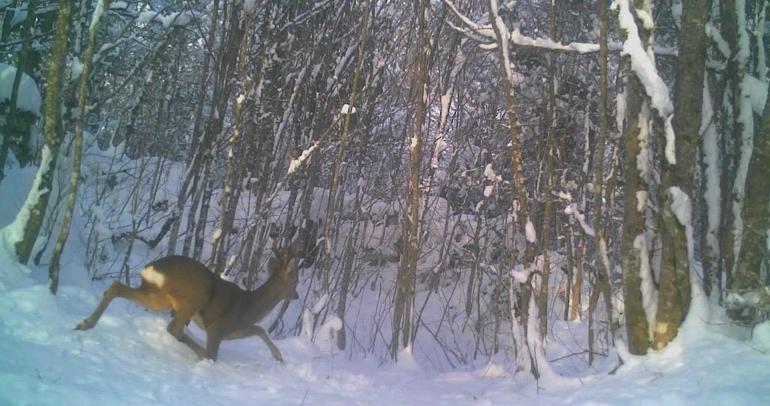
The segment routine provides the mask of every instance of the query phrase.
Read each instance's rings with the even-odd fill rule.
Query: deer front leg
[[[278,361],[283,362],[283,358],[280,351],[270,338],[266,330],[259,325],[255,325],[237,330],[227,336],[228,340],[248,337],[256,335],[260,337],[269,348],[274,358]]]

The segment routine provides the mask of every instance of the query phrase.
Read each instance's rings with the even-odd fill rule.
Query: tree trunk
[[[63,66],[67,49],[70,28],[71,0],[60,0],[55,33],[49,62],[44,112],[45,123],[43,131],[44,143],[40,166],[24,205],[10,226],[10,230],[15,231],[9,237],[9,243],[13,244],[17,258],[22,263],[27,264],[40,230],[47,209],[60,146],[62,141],[61,126],[60,93],[63,86],[62,81]]]
[[[755,137],[753,150],[746,185],[746,198],[742,211],[744,226],[743,242],[738,257],[738,261],[734,276],[732,288],[739,291],[758,289],[764,285],[761,276],[762,261],[767,253],[767,246],[770,205],[769,199],[770,195],[770,135],[770,91],[766,99],[762,122],[759,132]]]
[[[411,346],[412,318],[415,289],[419,239],[419,213],[422,146],[422,131],[426,110],[428,74],[428,62],[431,46],[429,39],[426,3],[422,0],[414,0],[418,29],[418,47],[415,56],[415,74],[412,89],[414,112],[411,125],[411,138],[409,152],[410,160],[408,182],[408,193],[403,215],[402,240],[403,252],[397,277],[392,328],[391,357],[396,362],[399,350]]]
[[[358,88],[365,51],[365,44],[368,33],[369,7],[364,7],[359,38],[360,42],[357,55],[357,61],[354,71],[348,104],[348,111],[343,113],[344,117],[341,131],[337,147],[336,157],[332,167],[331,182],[327,204],[327,209],[323,227],[324,245],[320,252],[321,258],[319,265],[322,275],[322,291],[327,292],[330,286],[330,270],[334,256],[334,246],[332,234],[332,229],[335,222],[337,195],[341,177],[341,172],[350,133],[350,124],[357,101],[358,93]]]
[[[649,323],[644,308],[641,287],[642,258],[648,255],[645,239],[644,225],[645,221],[645,208],[647,204],[647,191],[645,185],[645,177],[639,169],[639,163],[649,160],[648,152],[642,153],[642,148],[647,148],[649,134],[647,128],[647,114],[642,114],[642,89],[638,79],[630,71],[630,63],[624,58],[626,69],[626,85],[625,92],[627,104],[627,123],[625,131],[625,174],[623,235],[621,244],[625,311],[628,347],[631,354],[644,355],[650,345]]]
[[[200,80],[200,86],[195,104],[196,108],[193,125],[189,155],[187,159],[187,170],[177,198],[176,209],[176,219],[169,234],[169,239],[167,253],[170,255],[175,253],[185,204],[188,200],[188,194],[195,196],[197,190],[195,181],[200,175],[205,153],[202,149],[203,142],[199,138],[204,105],[206,98],[209,72],[211,61],[211,52],[205,52],[203,63],[203,71]],[[211,26],[208,35],[207,43],[211,46],[215,41],[219,11],[219,0],[214,0],[211,15]],[[194,198],[190,210],[194,212],[196,200]],[[193,190],[188,192],[191,185]]]
[[[506,101],[508,123],[511,134],[511,156],[512,182],[518,202],[518,211],[513,204],[513,212],[514,226],[518,220],[519,230],[514,230],[514,239],[518,231],[525,234],[526,239],[522,264],[525,271],[529,271],[533,258],[537,241],[533,224],[530,219],[528,196],[522,173],[522,157],[520,141],[521,133],[516,111],[516,97],[514,91],[514,81],[509,50],[509,34],[508,30],[498,13],[496,0],[489,0],[488,6],[496,39],[501,76],[501,80]],[[513,332],[513,339],[527,337],[530,329],[526,329],[528,318],[528,308],[532,289],[529,283],[521,284],[520,289],[513,288],[510,292],[517,292],[521,307],[519,311],[520,323],[513,323],[514,329],[523,328],[527,330]],[[514,342],[517,349],[517,366],[524,370],[531,371],[536,378],[540,377],[527,342]]]
[[[60,258],[69,235],[71,222],[80,181],[82,151],[83,129],[86,113],[86,103],[88,95],[88,77],[93,59],[97,29],[102,16],[94,11],[88,33],[87,46],[83,60],[83,64],[78,87],[78,113],[75,123],[75,129],[73,137],[73,149],[72,168],[70,173],[69,188],[63,220],[58,238],[54,246],[52,257],[49,264],[49,287],[52,293],[56,294],[59,282]],[[110,0],[100,0],[101,9],[108,10],[110,5]]]
[[[21,36],[22,45],[20,50],[13,83],[12,84],[11,96],[9,101],[5,107],[5,122],[3,130],[0,134],[0,183],[4,178],[4,170],[9,150],[14,144],[20,147],[28,144],[30,133],[32,128],[22,124],[18,113],[20,112],[17,106],[20,85],[23,76],[26,71],[31,71],[29,63],[30,38],[35,19],[35,15],[38,5],[38,0],[30,0],[27,5],[27,16],[23,24]],[[16,155],[21,164],[22,157]],[[8,13],[7,11],[6,15],[13,15],[16,13]],[[20,133],[20,129],[26,131],[26,133]]]
[[[691,219],[685,218],[691,210],[692,180],[700,127],[706,52],[705,24],[709,7],[709,0],[684,0],[682,22],[679,40],[679,63],[677,67],[677,80],[674,91],[674,107],[673,130],[676,135],[676,162],[664,161],[662,168],[661,200],[662,238],[659,303],[653,338],[654,347],[659,350],[674,338],[689,309],[691,292],[690,269],[693,254],[691,245],[693,240]]]

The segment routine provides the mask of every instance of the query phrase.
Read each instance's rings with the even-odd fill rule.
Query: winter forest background
[[[127,402],[126,394],[88,391],[108,368],[134,370],[127,383],[153,374],[147,365],[176,365],[170,392],[190,384],[185,378],[194,367],[200,381],[224,386],[190,398],[271,400],[280,403],[404,403],[385,396],[397,374],[428,382],[419,391],[444,395],[453,382],[484,386],[493,369],[494,390],[462,398],[439,398],[446,403],[515,398],[526,392],[530,402],[567,403],[565,390],[580,385],[615,385],[630,396],[655,396],[635,387],[659,367],[667,370],[659,388],[680,393],[665,403],[757,404],[769,400],[770,300],[770,105],[767,101],[770,2],[763,0],[468,0],[206,0],[0,0],[0,271],[1,383],[15,390],[0,397],[10,403],[58,403],[65,392],[88,403],[103,398]],[[115,279],[136,286],[141,266],[168,254],[197,258],[223,277],[251,290],[268,278],[264,271],[272,249],[291,238],[300,262],[299,299],[279,305],[264,325],[290,355],[286,369],[278,369],[259,342],[214,364],[200,363],[165,332],[164,316],[117,304],[107,313],[114,321],[86,333],[69,331],[93,307],[105,286]],[[327,373],[302,368],[335,360],[348,376],[328,372],[325,398],[315,398],[294,386],[315,382]],[[63,368],[58,381],[22,372],[26,357]],[[712,370],[698,391],[675,380],[703,369]],[[65,371],[86,366],[94,381],[72,382]],[[581,401],[626,402],[598,391],[577,396]],[[247,376],[266,369],[274,380],[255,388]],[[171,404],[182,402],[162,391],[142,400]],[[151,354],[138,343],[166,340]],[[241,372],[220,364],[253,361]],[[740,364],[729,380],[725,363]],[[260,397],[274,389],[287,397]]]

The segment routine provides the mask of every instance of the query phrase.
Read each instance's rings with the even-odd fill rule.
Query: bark
[[[627,85],[625,90],[627,103],[627,122],[624,147],[625,159],[625,174],[623,232],[621,244],[624,296],[627,336],[629,352],[638,355],[645,354],[650,345],[649,324],[644,309],[640,278],[642,255],[647,255],[646,247],[638,245],[644,242],[645,236],[644,232],[646,197],[645,182],[637,165],[642,146],[639,138],[640,130],[641,121],[646,119],[646,115],[639,116],[642,110],[642,89],[638,79],[627,70]],[[624,61],[627,69],[629,61]]]
[[[358,88],[365,51],[365,44],[368,33],[369,10],[367,6],[362,19],[356,67],[354,71],[348,104],[348,112],[344,116],[341,132],[337,147],[336,156],[332,169],[331,182],[323,231],[324,241],[324,247],[321,251],[322,258],[319,264],[322,272],[322,288],[324,292],[329,291],[330,271],[333,260],[334,247],[332,233],[332,227],[335,222],[337,195],[341,177],[341,172],[350,133],[351,120],[358,96]]]
[[[761,276],[762,262],[767,253],[768,225],[769,225],[770,207],[770,157],[770,91],[768,93],[760,129],[754,140],[754,145],[746,185],[746,199],[744,203],[742,213],[744,224],[743,242],[739,254],[734,276],[732,288],[739,291],[757,289],[764,285]]]
[[[551,235],[551,224],[553,216],[553,200],[552,193],[554,178],[554,149],[556,121],[556,97],[555,90],[556,74],[555,61],[559,56],[548,54],[547,58],[549,63],[549,76],[547,88],[547,102],[544,123],[547,136],[546,149],[546,158],[544,200],[544,210],[541,241],[543,261],[542,281],[537,299],[540,318],[539,322],[540,338],[546,338],[548,323],[548,301],[550,270],[550,259],[549,250]],[[552,40],[558,40],[556,30],[556,3],[552,1],[549,11],[549,34]]]
[[[70,19],[72,8],[71,0],[60,0],[55,32],[48,69],[47,84],[44,111],[45,122],[43,131],[44,139],[44,151],[37,177],[27,198],[25,206],[15,219],[13,227],[22,227],[22,238],[14,242],[15,253],[19,262],[26,264],[29,259],[36,240],[40,231],[48,205],[59,151],[62,140],[61,127],[60,93],[63,86],[62,76],[70,29]],[[20,221],[24,224],[15,224]]]
[[[200,132],[204,103],[206,98],[209,72],[211,61],[211,52],[206,51],[204,56],[203,69],[200,80],[200,85],[196,102],[196,110],[194,118],[189,155],[187,161],[187,170],[177,198],[176,209],[176,219],[173,224],[170,232],[167,253],[170,255],[175,253],[183,211],[189,195],[195,196],[198,189],[196,179],[200,176],[205,154],[201,147]],[[208,34],[207,43],[211,46],[215,40],[219,11],[219,0],[214,0],[211,17],[211,27]],[[196,199],[193,199],[193,204],[190,210],[194,212]],[[192,191],[188,191],[192,185]]]
[[[96,19],[92,18],[92,22],[88,34],[87,45],[83,59],[83,64],[78,86],[78,115],[75,121],[75,130],[73,136],[72,152],[73,156],[69,182],[69,188],[63,220],[58,238],[54,246],[52,257],[49,264],[49,289],[55,295],[58,290],[61,255],[69,235],[72,217],[74,210],[80,179],[82,152],[83,129],[86,113],[86,103],[88,96],[88,77],[92,64],[95,46],[96,34],[101,18]],[[110,0],[101,0],[103,10],[109,10]]]
[[[229,239],[232,229],[242,186],[241,181],[246,162],[242,156],[245,149],[243,142],[244,119],[243,117],[244,103],[249,100],[253,82],[253,77],[247,71],[248,50],[250,49],[249,32],[254,16],[244,14],[243,20],[239,17],[243,14],[238,7],[238,12],[232,12],[232,23],[236,24],[241,19],[241,26],[233,26],[234,36],[230,39],[239,43],[238,64],[237,74],[243,81],[243,93],[235,99],[233,109],[234,121],[233,130],[228,141],[222,193],[220,197],[220,226],[212,248],[213,263],[215,272],[220,273],[225,271],[227,254],[229,249]]]
[[[411,139],[409,153],[408,193],[403,215],[402,238],[404,248],[397,277],[391,340],[391,358],[396,362],[399,350],[410,346],[412,341],[412,322],[417,261],[419,252],[419,214],[422,144],[422,129],[425,119],[427,98],[428,64],[431,48],[428,31],[426,2],[422,0],[414,0],[418,31],[418,46],[415,56],[415,75],[412,87],[412,103],[414,112],[411,125]]]
[[[5,108],[5,124],[2,133],[0,133],[0,183],[4,178],[4,170],[9,150],[13,144],[20,146],[28,144],[31,127],[26,127],[22,122],[17,105],[19,89],[23,74],[31,68],[29,64],[30,38],[35,19],[35,15],[38,5],[38,0],[30,0],[27,5],[27,17],[24,22],[21,35],[22,46],[20,51],[9,102]],[[26,135],[18,132],[22,129],[26,131]],[[9,16],[15,14],[7,12],[6,15]],[[16,156],[21,162],[23,157]]]
[[[613,316],[610,279],[609,275],[610,267],[606,246],[606,239],[603,224],[602,203],[604,180],[604,164],[605,146],[608,130],[607,104],[608,94],[608,80],[607,67],[608,61],[607,40],[608,20],[606,0],[599,0],[600,34],[599,38],[600,46],[599,58],[600,74],[600,89],[599,106],[600,128],[596,143],[594,159],[593,204],[594,232],[597,256],[597,270],[596,287],[603,296],[606,308],[609,330],[612,330]],[[592,307],[589,311],[595,311]]]
[[[691,225],[689,231],[679,218],[675,218],[674,203],[688,205],[691,211],[692,182],[701,117],[706,51],[705,25],[709,6],[709,0],[684,0],[682,21],[679,42],[679,63],[677,67],[677,80],[674,90],[674,109],[673,128],[676,135],[676,164],[664,160],[662,168],[661,200],[662,238],[659,302],[653,337],[653,342],[656,349],[662,348],[675,337],[689,309],[691,292],[690,269],[692,254],[687,241],[693,239]],[[675,202],[676,187],[685,193],[679,200],[686,199],[686,202]]]
[[[516,111],[516,96],[514,90],[514,82],[508,45],[508,31],[498,13],[496,0],[489,0],[488,6],[495,34],[503,89],[506,99],[506,113],[511,137],[510,141],[511,153],[512,182],[518,202],[518,210],[514,207],[513,211],[514,227],[518,221],[519,230],[514,229],[514,237],[519,232],[525,232],[528,225],[532,227],[530,218],[528,196],[522,173],[521,132]],[[539,376],[531,351],[526,341],[520,340],[528,335],[528,330],[513,332],[517,354],[518,368],[531,371],[536,378]],[[527,327],[528,308],[532,291],[531,284],[527,283],[516,287],[512,287],[509,292],[517,294],[518,298],[510,297],[511,302],[518,301],[520,305],[518,315],[520,323],[513,322],[514,329]],[[527,238],[524,249],[523,264],[524,270],[529,270],[534,256],[536,239]],[[518,316],[512,313],[511,318]]]

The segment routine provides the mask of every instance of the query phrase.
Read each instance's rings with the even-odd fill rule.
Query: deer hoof
[[[85,319],[79,323],[74,329],[74,330],[78,330],[82,331],[90,329],[94,327],[94,323],[90,320],[89,319]]]

